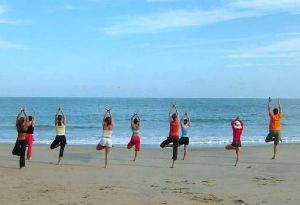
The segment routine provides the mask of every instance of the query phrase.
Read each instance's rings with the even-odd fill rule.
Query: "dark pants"
[[[66,143],[67,145],[66,141],[66,137],[63,135],[59,136],[58,134],[55,139],[52,143],[50,147],[52,149],[54,149],[58,147],[59,145],[60,147],[60,152],[59,157],[63,157],[64,150]]]
[[[17,140],[13,150],[12,153],[14,155],[20,156],[19,164],[20,168],[25,167],[25,156],[27,143],[26,140]]]
[[[167,145],[171,143],[173,143],[173,155],[172,159],[175,160],[177,160],[178,147],[179,143],[179,137],[177,136],[170,136],[160,144],[160,147],[163,148]]]
[[[268,135],[265,140],[265,142],[269,142],[274,141],[275,146],[276,145],[280,143],[279,142],[281,139],[281,132],[279,131],[270,130],[269,134]]]

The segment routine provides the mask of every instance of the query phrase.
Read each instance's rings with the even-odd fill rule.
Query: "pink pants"
[[[33,134],[26,134],[26,139],[28,148],[27,151],[27,160],[30,160],[32,155],[32,147],[34,139],[34,138]]]

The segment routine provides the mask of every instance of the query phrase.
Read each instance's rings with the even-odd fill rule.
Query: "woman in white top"
[[[60,150],[59,157],[57,164],[59,165],[60,164],[63,157],[64,150],[65,146],[67,143],[65,135],[66,115],[65,117],[65,115],[62,108],[60,106],[55,116],[55,121],[56,135],[55,139],[52,143],[50,147],[52,149],[54,149],[60,146]]]
[[[108,109],[105,114],[103,118],[102,125],[103,130],[103,134],[101,139],[99,143],[95,149],[99,151],[105,149],[105,168],[107,168],[107,166],[109,158],[110,150],[112,147],[112,138],[113,124],[113,120],[112,115],[110,109]]]

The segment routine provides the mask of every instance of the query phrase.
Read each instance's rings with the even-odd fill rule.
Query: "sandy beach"
[[[55,165],[59,150],[51,151],[48,145],[34,145],[33,159],[26,162],[26,167],[20,171],[18,167],[18,157],[11,156],[12,145],[1,144],[0,149],[0,204],[6,205],[53,204],[61,205],[100,204],[239,204],[300,204],[300,161],[298,152],[300,144],[281,144],[278,160],[271,160],[273,146],[243,147],[241,161],[237,168],[233,166],[235,157],[234,152],[225,150],[221,148],[191,148],[188,159],[184,161],[178,159],[175,169],[169,168],[171,164],[171,148],[160,149],[152,148],[143,148],[137,162],[130,161],[135,151],[116,147],[112,150],[109,168],[104,169],[104,152],[98,153],[93,146],[75,146],[67,145],[63,165]],[[179,157],[182,158],[182,148],[179,148]]]

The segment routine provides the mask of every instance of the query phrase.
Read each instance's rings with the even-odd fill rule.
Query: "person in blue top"
[[[191,126],[191,122],[189,117],[187,113],[188,112],[186,112],[181,119],[181,138],[179,140],[179,146],[184,145],[184,153],[183,160],[185,160],[187,156],[188,151],[189,139],[188,134],[188,130]]]

